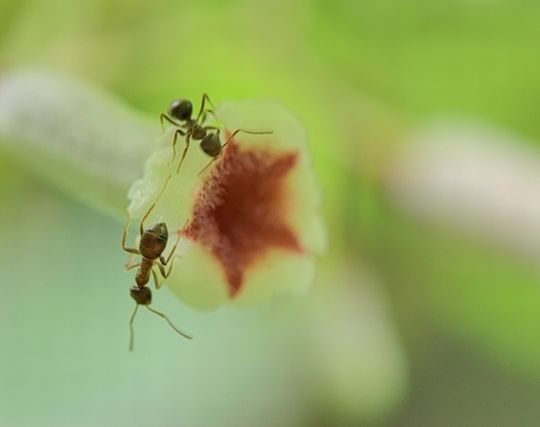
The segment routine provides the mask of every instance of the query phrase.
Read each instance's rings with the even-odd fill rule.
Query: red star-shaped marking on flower
[[[246,271],[262,258],[271,248],[301,253],[302,249],[296,236],[285,220],[288,208],[288,201],[286,187],[286,178],[297,162],[298,152],[271,152],[266,150],[242,148],[233,140],[226,148],[222,157],[202,184],[194,203],[192,219],[183,232],[184,236],[200,244],[216,258],[223,269],[227,281],[229,296],[234,297],[242,288]]]

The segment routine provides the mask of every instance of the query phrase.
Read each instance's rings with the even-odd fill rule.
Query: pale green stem
[[[134,111],[120,101],[93,87],[76,82],[67,77],[32,71],[25,71],[3,76],[0,80],[0,152],[16,159],[30,171],[99,209],[115,215],[124,215],[127,204],[126,194],[133,181],[142,175],[144,162],[155,148],[160,134],[158,117],[149,118]]]

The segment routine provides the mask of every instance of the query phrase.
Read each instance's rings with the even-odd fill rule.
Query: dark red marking
[[[285,194],[284,179],[296,164],[298,156],[297,152],[274,153],[265,150],[241,149],[237,143],[233,141],[225,149],[223,155],[204,182],[195,200],[192,219],[182,233],[187,237],[201,244],[215,256],[224,270],[228,286],[229,295],[234,298],[242,288],[245,271],[264,255],[271,248],[278,248],[296,252],[302,251],[297,238],[291,229],[284,221],[291,195]]]

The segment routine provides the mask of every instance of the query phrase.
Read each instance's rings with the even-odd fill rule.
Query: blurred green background
[[[314,163],[324,195],[324,211],[331,243],[313,293],[302,299],[284,298],[242,311],[226,307],[209,314],[188,309],[166,291],[159,292],[159,307],[198,338],[192,343],[176,339],[169,329],[144,312],[137,320],[137,347],[134,354],[127,353],[127,322],[132,305],[126,293],[133,276],[122,271],[125,257],[117,245],[123,224],[72,200],[0,150],[1,246],[2,294],[0,298],[0,426],[9,426],[389,426],[540,426],[540,298],[539,277],[540,233],[540,154],[536,151],[540,137],[540,3],[534,1],[486,0],[397,1],[305,0],[296,1],[224,0],[131,2],[121,1],[0,0],[0,73],[28,66],[61,72],[103,88],[156,119],[176,96],[197,100],[204,91],[215,101],[263,96],[278,99],[296,113],[308,129]],[[431,127],[442,119],[445,128]],[[434,203],[444,207],[433,214]]]

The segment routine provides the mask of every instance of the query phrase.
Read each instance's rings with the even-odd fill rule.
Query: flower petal
[[[173,175],[147,224],[163,221],[182,238],[177,253],[182,259],[177,261],[172,274],[167,282],[169,288],[185,301],[200,308],[208,309],[216,307],[226,299],[242,305],[266,299],[277,293],[299,293],[308,289],[313,281],[315,269],[313,256],[324,251],[326,243],[324,228],[319,213],[320,197],[308,155],[306,133],[297,120],[279,104],[267,101],[224,102],[215,112],[223,123],[222,142],[229,142],[224,148],[222,156],[200,177],[199,172],[211,159],[194,147],[190,149],[178,175],[175,171],[179,156],[169,165],[172,154],[170,133],[164,140],[166,144],[148,160],[144,178],[133,185],[129,195],[131,199],[130,212],[134,217],[141,217],[158,195],[168,175]],[[241,132],[230,138],[237,129],[257,131],[272,130],[271,134],[257,135]]]

